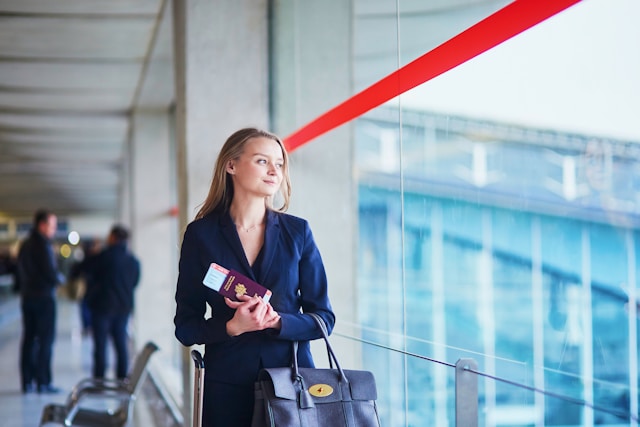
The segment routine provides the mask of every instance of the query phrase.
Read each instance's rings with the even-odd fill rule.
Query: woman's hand
[[[227,322],[226,327],[228,335],[233,336],[237,336],[243,333],[271,328],[280,329],[280,317],[270,304],[266,302],[260,297],[256,296],[252,297],[246,295],[238,296],[239,301],[233,301],[225,297],[225,303],[231,308],[236,310],[232,319]]]

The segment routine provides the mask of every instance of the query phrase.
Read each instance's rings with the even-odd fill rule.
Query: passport
[[[258,296],[262,297],[265,302],[268,302],[272,294],[270,290],[261,285],[249,278],[234,270],[227,269],[215,263],[212,262],[203,280],[204,285],[216,291],[222,295],[234,301],[238,301],[236,295],[241,295]]]

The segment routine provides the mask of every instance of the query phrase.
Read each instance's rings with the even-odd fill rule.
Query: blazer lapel
[[[276,252],[277,254],[280,241],[280,230],[279,215],[275,212],[267,209],[267,217],[265,235],[263,247],[263,257],[260,274],[261,278],[266,278],[273,262]]]
[[[235,255],[244,268],[242,273],[255,280],[253,276],[253,272],[248,262],[234,224],[233,223],[227,211],[226,213],[220,216],[220,228],[222,234]]]

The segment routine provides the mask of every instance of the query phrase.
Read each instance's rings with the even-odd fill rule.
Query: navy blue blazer
[[[205,379],[234,384],[253,384],[261,368],[290,366],[292,361],[292,341],[299,340],[298,361],[302,367],[314,367],[308,340],[320,338],[321,334],[311,317],[302,313],[315,312],[323,318],[330,333],[336,320],[328,296],[326,272],[307,220],[268,210],[260,270],[255,274],[249,264],[241,244],[236,228],[227,212],[213,212],[189,224],[184,234],[179,265],[179,273],[175,297],[177,305],[174,320],[176,337],[184,345],[205,344]],[[234,311],[225,304],[223,297],[203,284],[203,278],[212,262],[244,274],[272,291],[271,304],[281,317],[281,330],[254,331],[231,338],[226,331],[226,322],[233,317]],[[206,303],[211,307],[211,318],[205,319]]]

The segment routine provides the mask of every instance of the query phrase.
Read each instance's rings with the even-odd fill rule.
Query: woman
[[[322,337],[313,319],[303,313],[314,312],[323,318],[330,333],[336,321],[328,297],[327,280],[322,260],[307,221],[284,213],[288,207],[291,188],[288,172],[288,157],[281,140],[270,132],[247,127],[236,132],[227,139],[218,156],[209,193],[194,221],[187,226],[182,243],[176,296],[175,335],[183,345],[205,344],[205,380],[203,410],[203,426],[250,426],[253,409],[253,385],[261,368],[290,366],[292,359],[292,341],[299,341],[298,360],[301,366],[314,367],[308,341]],[[239,301],[231,301],[205,286],[202,282],[212,262],[250,277],[273,292],[268,304],[259,297],[238,296]],[[276,210],[272,204],[277,193],[282,196],[282,206]],[[211,308],[211,318],[205,318],[207,303]]]

